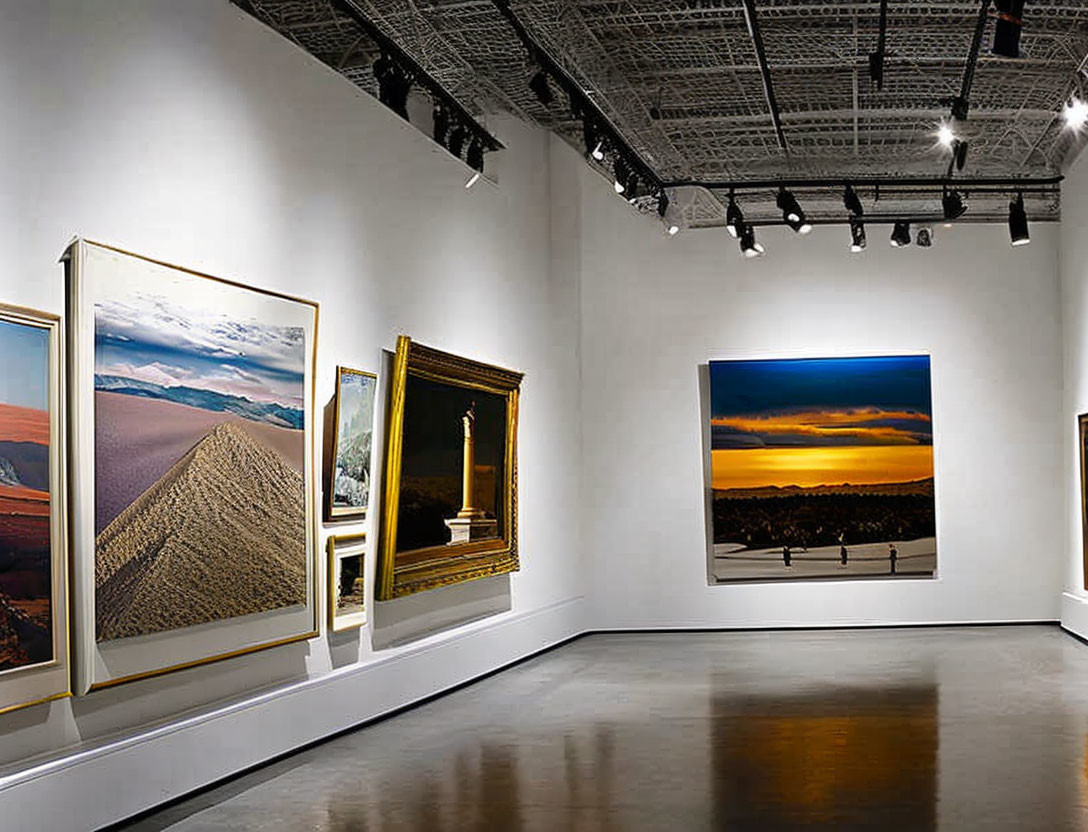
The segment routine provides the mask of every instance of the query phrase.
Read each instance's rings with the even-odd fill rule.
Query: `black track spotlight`
[[[662,189],[658,195],[658,202],[657,207],[658,213],[669,236],[674,236],[680,232],[684,225],[684,219],[682,211],[670,200],[666,191]]]
[[[968,141],[960,139],[954,139],[952,146],[953,162],[957,170],[962,171],[965,167],[968,150]]]
[[[407,110],[407,100],[413,80],[410,74],[403,69],[388,55],[384,53],[373,63],[372,70],[379,87],[379,100],[407,121],[409,117]]]
[[[450,132],[447,147],[451,154],[460,158],[463,148],[464,143],[467,137],[466,131],[463,126],[458,125]]]
[[[449,128],[449,115],[446,109],[440,104],[436,104],[433,110],[433,137],[436,142],[442,145],[445,145]]]
[[[890,238],[890,242],[893,247],[903,247],[911,245],[910,223],[905,221],[896,221],[894,225],[892,234]]]
[[[482,142],[478,138],[474,138],[470,144],[467,152],[466,161],[469,166],[478,172],[482,172],[484,167],[484,151]]]
[[[856,253],[863,251],[867,244],[865,228],[863,221],[855,217],[850,219],[851,243],[851,252]]]
[[[749,224],[745,223],[742,227],[739,236],[739,244],[742,255],[747,258],[751,258],[762,256],[765,251],[764,247],[756,241],[755,237],[754,228]]]
[[[870,80],[872,84],[876,86],[878,90],[882,90],[884,74],[885,52],[879,50],[869,53],[868,58]]]
[[[660,217],[664,218],[667,214],[670,203],[670,200],[666,191],[663,189],[658,193],[657,202],[657,210]]]
[[[554,99],[547,75],[544,71],[539,69],[531,76],[528,86],[541,104],[547,107],[551,105]]]
[[[793,193],[780,186],[776,199],[777,206],[781,209],[783,218],[789,227],[798,233],[807,234],[812,230],[812,226],[807,221],[804,213]]]
[[[587,116],[583,116],[583,137],[586,155],[598,161],[604,160],[604,144],[597,131],[594,122]]]
[[[918,228],[915,239],[916,245],[921,248],[928,248],[932,246],[932,227],[923,225]]]
[[[1025,0],[996,0],[995,4],[996,18],[992,50],[995,55],[1011,58],[1019,58],[1019,45],[1022,26],[1022,17]]]
[[[729,233],[735,238],[739,238],[742,230],[745,224],[743,213],[731,192],[726,211],[726,222]]]
[[[863,216],[864,212],[863,206],[855,190],[851,185],[847,184],[844,189],[843,200],[844,206],[849,213],[856,217]]]
[[[945,191],[942,197],[942,205],[944,218],[949,221],[957,219],[963,215],[966,211],[967,207],[960,193],[955,190]]]
[[[629,202],[634,202],[639,195],[640,181],[638,175],[632,171],[629,175],[624,188],[624,195]]]
[[[623,194],[627,187],[628,181],[631,175],[630,170],[623,156],[617,155],[613,163],[614,181],[614,189],[617,194]]]
[[[1030,237],[1028,227],[1028,222],[1024,205],[1022,192],[1018,194],[1009,204],[1009,226],[1011,245],[1017,247],[1030,244]]]

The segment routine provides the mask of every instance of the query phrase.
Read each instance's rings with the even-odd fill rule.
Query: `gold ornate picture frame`
[[[398,338],[389,395],[376,599],[387,600],[429,589],[518,570],[519,566],[517,542],[517,426],[521,373],[467,359],[415,343],[404,334]]]
[[[365,597],[366,573],[366,533],[345,535],[331,535],[326,542],[328,584],[327,588],[328,608],[328,627],[331,632],[342,632],[362,627],[367,621],[367,611]]]

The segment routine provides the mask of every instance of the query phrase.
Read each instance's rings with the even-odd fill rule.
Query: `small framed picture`
[[[329,605],[329,627],[332,632],[340,632],[361,627],[366,623],[365,578],[365,554],[366,534],[330,536],[327,542],[329,585],[328,589]]]
[[[374,374],[341,366],[337,368],[337,382],[332,465],[330,469],[327,497],[327,520],[362,519],[366,517],[369,502],[374,403],[377,378]]]

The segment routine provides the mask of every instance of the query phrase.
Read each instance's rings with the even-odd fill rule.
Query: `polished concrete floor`
[[[293,830],[367,831],[388,830],[965,830],[1088,830],[1088,647],[1051,626],[808,632],[630,634],[589,636],[409,712],[286,759],[134,824],[131,831]]]

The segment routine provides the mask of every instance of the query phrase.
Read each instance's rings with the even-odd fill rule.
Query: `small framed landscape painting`
[[[362,519],[366,517],[369,501],[374,405],[377,378],[374,374],[338,366],[335,414],[335,433],[333,445],[333,458],[327,492],[327,517],[331,520]]]
[[[69,344],[73,456],[74,608],[78,634],[75,666],[78,693],[314,636],[318,630],[313,460],[313,367],[317,320],[316,304],[193,272],[96,243],[77,241],[69,248]]]
[[[712,538],[709,555],[710,583],[818,578],[931,577],[936,569],[936,532],[930,358],[924,355],[847,358],[713,361],[709,363]]]
[[[0,305],[0,456],[0,713],[70,695],[67,605],[67,540],[65,459],[61,332],[58,317],[25,309]]]
[[[383,505],[376,596],[380,601],[448,584],[517,570],[517,419],[521,374],[426,347],[399,336],[394,363],[387,428]]]
[[[331,631],[340,632],[361,627],[367,621],[365,597],[365,544],[367,538],[365,534],[330,536],[327,541],[328,569],[329,584],[328,588],[329,608],[328,625]]]

